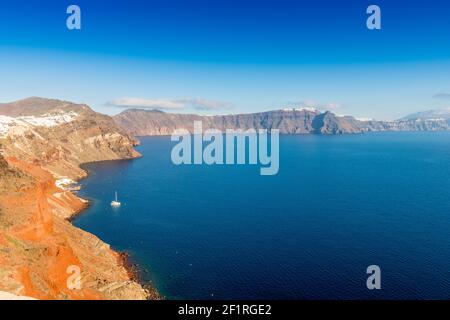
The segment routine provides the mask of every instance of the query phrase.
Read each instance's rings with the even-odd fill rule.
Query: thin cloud
[[[168,111],[179,111],[187,109],[201,110],[212,111],[216,110],[227,109],[231,107],[229,104],[220,101],[210,100],[202,98],[191,98],[169,99],[164,98],[150,99],[131,97],[127,97],[123,98],[118,98],[108,102],[107,105],[123,108],[131,108],[154,109]]]
[[[301,108],[315,108],[321,110],[328,110],[332,111],[337,110],[342,108],[342,105],[338,103],[334,102],[326,103],[326,104],[315,102],[317,101],[311,100],[303,100],[305,101],[295,102],[289,102],[288,105],[292,105],[297,106]]]
[[[204,98],[192,98],[190,99],[182,99],[185,104],[191,105],[194,109],[199,110],[206,110],[210,111],[215,110],[227,109],[232,108],[230,104],[219,101],[203,99]]]
[[[331,102],[333,103],[329,103],[324,105],[319,108],[327,110],[333,110],[331,111],[337,110],[342,108],[342,105],[337,103]]]
[[[450,93],[440,92],[442,93],[435,94],[433,97],[433,98],[440,99],[450,99]]]

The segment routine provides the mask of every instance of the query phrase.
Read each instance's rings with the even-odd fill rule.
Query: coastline
[[[90,203],[77,196],[77,189],[70,184],[86,177],[87,173],[81,168],[80,164],[105,160],[133,159],[141,156],[134,148],[139,142],[117,125],[111,117],[95,112],[87,105],[58,100],[34,97],[2,105],[12,120],[23,113],[37,121],[30,123],[12,121],[3,126],[0,144],[0,211],[0,244],[2,251],[0,258],[0,290],[21,296],[28,296],[38,299],[61,300],[75,300],[100,299],[107,300],[148,299],[148,295],[141,284],[132,280],[126,265],[122,264],[118,253],[93,234],[76,227],[72,222],[88,207]],[[72,281],[81,277],[82,287],[73,288]],[[49,117],[48,113],[56,113],[64,118],[60,120]]]
[[[142,272],[139,265],[131,262],[129,253],[125,251],[115,251],[118,255],[119,264],[123,266],[126,270],[131,281],[139,283],[144,289],[148,295],[148,300],[165,300],[154,287],[150,283],[142,281],[141,272]]]
[[[128,252],[111,249],[113,253],[115,253],[117,257],[117,264],[125,269],[130,281],[137,283],[143,288],[147,295],[147,300],[162,300],[163,298],[156,289],[149,283],[142,280],[139,264],[131,263],[130,259],[130,255]],[[68,217],[66,219],[72,226],[90,234],[93,234],[74,225],[73,222],[87,210],[91,204],[93,200],[89,200],[81,197],[71,191],[68,191],[71,193],[85,204],[83,207],[75,211]],[[85,167],[92,163],[119,161],[130,161],[135,159],[142,158],[141,154],[132,158],[124,159],[117,159],[105,160],[83,163],[78,167],[86,173],[83,177],[73,180],[78,184],[82,180],[88,178],[91,172]],[[110,245],[100,238],[101,241],[109,246]]]
[[[18,186],[17,192],[1,192],[3,224],[0,240],[6,251],[1,260],[0,290],[19,296],[26,296],[42,300],[142,300],[155,299],[159,297],[154,288],[150,288],[144,283],[139,283],[139,277],[133,275],[133,266],[121,257],[121,253],[114,250],[106,243],[93,234],[83,230],[72,223],[73,219],[82,214],[89,205],[89,202],[79,197],[72,191],[66,190],[56,185],[56,174],[39,166],[10,156],[6,160],[13,175],[8,179],[9,189],[13,185]],[[71,272],[67,271],[70,266],[79,268],[82,284],[81,289],[71,289],[67,283]],[[9,221],[10,228],[5,229],[5,221]],[[87,176],[84,172],[76,181]],[[4,189],[6,181],[1,181]],[[21,176],[13,172],[22,172]],[[18,212],[17,206],[22,207]]]

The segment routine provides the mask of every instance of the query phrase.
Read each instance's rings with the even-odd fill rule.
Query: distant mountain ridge
[[[22,123],[38,125],[39,121],[47,124],[63,122],[70,122],[72,116],[77,124],[79,119],[84,119],[84,123],[100,124],[104,133],[106,128],[111,128],[123,135],[138,136],[169,135],[177,129],[186,129],[192,132],[194,121],[202,121],[203,129],[213,128],[224,131],[228,129],[278,129],[281,134],[341,134],[383,131],[441,131],[450,130],[450,109],[430,110],[414,113],[393,121],[385,121],[356,118],[352,116],[341,116],[329,111],[319,111],[313,108],[293,108],[253,113],[205,116],[194,114],[184,114],[168,113],[158,110],[128,109],[113,117],[114,123],[110,117],[95,112],[86,105],[53,99],[33,97],[10,103],[0,103],[0,137],[13,124]],[[7,121],[15,121],[11,124]]]
[[[212,128],[224,131],[227,129],[240,129],[244,130],[251,129],[278,129],[283,134],[306,134],[310,133],[325,134],[361,133],[364,130],[358,125],[358,121],[351,117],[341,117],[329,112],[320,112],[316,110],[306,109],[289,109],[255,113],[208,116],[203,116],[192,114],[178,114],[166,113],[158,111],[137,109],[129,109],[113,117],[117,124],[125,129],[133,135],[139,136],[156,135],[170,135],[174,130],[183,128],[192,132],[194,121],[202,121],[203,129]]]
[[[450,109],[440,109],[438,110],[431,110],[423,111],[411,114],[404,117],[399,120],[435,120],[450,119]]]
[[[279,129],[281,134],[336,134],[359,133],[381,131],[441,131],[450,130],[450,111],[446,114],[442,111],[429,111],[410,115],[395,121],[384,121],[357,119],[351,116],[339,116],[329,111],[321,112],[311,108],[304,108],[298,109],[287,109],[245,114],[237,114],[210,116],[203,116],[192,114],[175,114],[152,110],[136,109],[128,109],[113,117],[117,124],[125,129],[131,134],[137,136],[169,135],[177,129],[186,129],[192,132],[194,121],[202,121],[203,129],[212,128],[224,131],[228,129],[239,129],[246,130],[251,128],[258,129]]]

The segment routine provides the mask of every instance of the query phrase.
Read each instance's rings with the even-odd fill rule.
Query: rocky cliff
[[[0,106],[0,290],[18,295],[41,299],[146,299],[150,293],[133,280],[123,264],[121,257],[98,238],[73,226],[67,219],[84,208],[86,203],[59,184],[59,180],[76,180],[87,174],[78,167],[81,163],[94,161],[133,158],[140,155],[132,148],[136,141],[116,125],[110,117],[98,114],[85,105],[74,104],[65,101],[32,98]],[[73,289],[69,284],[69,278],[76,269],[81,271],[81,287]]]
[[[359,127],[365,131],[370,131],[374,132],[379,131],[445,131],[450,130],[450,119],[401,119],[394,121],[360,121],[358,124]]]
[[[364,131],[357,125],[357,121],[350,117],[339,117],[330,112],[322,113],[318,111],[309,109],[290,109],[248,114],[225,115],[211,116],[203,116],[188,114],[174,114],[151,110],[147,110],[131,109],[114,116],[116,123],[134,135],[138,136],[157,135],[170,135],[174,130],[182,128],[186,129],[192,132],[194,121],[202,121],[203,129],[212,128],[224,131],[227,129],[241,129],[246,130],[251,128],[256,129],[278,129],[283,134],[302,134],[313,133],[326,134],[359,133]]]
[[[395,121],[359,120],[351,116],[339,116],[328,111],[322,112],[312,109],[305,108],[303,109],[288,109],[271,111],[259,113],[213,116],[202,116],[190,114],[175,114],[152,110],[132,109],[126,110],[114,117],[116,123],[134,135],[139,136],[162,135],[169,135],[177,129],[183,128],[192,132],[194,121],[202,121],[203,128],[213,128],[221,130],[230,129],[279,129],[281,134],[335,134],[358,133],[373,131],[439,131],[450,130],[450,111],[437,110],[417,113]]]

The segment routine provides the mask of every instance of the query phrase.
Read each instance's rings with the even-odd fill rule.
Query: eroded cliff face
[[[133,280],[123,264],[119,255],[98,238],[73,226],[67,219],[84,208],[87,203],[69,191],[55,186],[55,178],[79,179],[87,174],[79,168],[79,164],[94,161],[132,158],[140,155],[132,148],[136,141],[115,125],[111,118],[93,112],[89,107],[60,101],[33,98],[10,104],[0,104],[0,291],[41,299],[146,299],[150,294]],[[73,287],[76,270],[81,272],[81,285],[79,289]]]
[[[281,134],[307,134],[311,133],[326,134],[355,133],[360,133],[365,130],[360,128],[354,118],[350,117],[339,117],[332,113],[328,112],[322,113],[316,110],[304,109],[288,109],[257,113],[213,116],[204,116],[184,114],[174,114],[155,111],[133,109],[127,110],[115,116],[114,119],[118,124],[132,134],[138,136],[165,135],[170,135],[177,129],[185,129],[193,133],[193,127],[194,121],[202,121],[203,130],[210,128],[220,130],[224,132],[227,129],[240,129],[244,130],[253,129],[278,129]]]
[[[450,130],[450,111],[446,109],[446,113],[433,111],[428,117],[424,117],[422,113],[414,114],[398,120],[392,121],[360,120],[351,116],[340,116],[328,111],[322,112],[312,109],[289,109],[247,114],[212,116],[204,116],[188,114],[174,114],[151,110],[130,109],[114,116],[114,120],[122,127],[132,134],[138,136],[170,135],[177,129],[185,129],[192,132],[194,121],[202,121],[203,129],[213,128],[223,131],[227,129],[240,129],[244,130],[251,129],[278,129],[281,134],[337,134],[360,133],[376,131],[443,131]]]
[[[82,178],[86,173],[78,167],[82,163],[97,161],[133,158],[140,155],[132,148],[137,141],[115,124],[111,117],[97,113],[85,105],[74,104],[62,101],[37,98],[31,98],[14,103],[0,105],[0,141],[2,141],[5,154],[33,163],[44,168],[56,176],[70,176],[74,178]],[[48,106],[44,103],[48,100]]]

